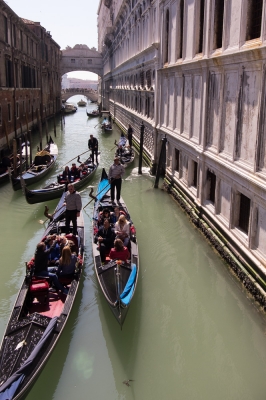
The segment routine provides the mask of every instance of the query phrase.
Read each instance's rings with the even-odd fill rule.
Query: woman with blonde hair
[[[62,250],[62,254],[59,260],[59,264],[57,272],[58,276],[66,275],[70,275],[74,274],[75,270],[75,266],[77,261],[77,257],[75,253],[72,253],[70,248],[69,246],[65,246]]]
[[[118,238],[122,240],[124,244],[124,246],[127,246],[129,242],[130,236],[130,225],[125,216],[121,214],[118,220],[115,224],[115,230],[116,238]]]

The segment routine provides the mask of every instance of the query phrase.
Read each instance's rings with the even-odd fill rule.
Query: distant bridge
[[[98,98],[98,92],[94,90],[90,89],[80,89],[76,88],[74,89],[69,88],[71,89],[66,89],[61,92],[62,101],[66,101],[71,97],[77,95],[85,96],[85,97],[93,102],[97,102]]]
[[[86,71],[94,73],[101,77],[102,77],[103,73],[103,66],[102,55],[94,48],[90,49],[87,45],[81,44],[77,44],[72,48],[68,46],[65,50],[62,50],[61,65],[61,69],[62,75],[69,72],[76,71]]]

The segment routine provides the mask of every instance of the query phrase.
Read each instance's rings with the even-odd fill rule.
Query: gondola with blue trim
[[[125,320],[127,313],[135,292],[138,280],[139,270],[139,264],[138,247],[135,229],[124,200],[121,198],[118,205],[121,213],[125,215],[130,224],[130,241],[128,247],[130,251],[130,260],[123,262],[120,260],[111,260],[107,253],[105,263],[102,265],[99,249],[95,237],[98,231],[98,222],[99,214],[102,210],[107,208],[112,212],[115,206],[111,201],[110,194],[110,186],[107,175],[103,168],[101,179],[98,186],[95,199],[93,214],[93,241],[92,245],[95,268],[96,275],[101,289],[106,300],[121,328]]]

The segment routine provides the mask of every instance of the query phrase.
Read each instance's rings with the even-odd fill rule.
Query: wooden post
[[[55,114],[53,114],[54,126],[54,134],[56,138],[56,123]]]
[[[8,137],[8,132],[6,120],[4,120],[5,132],[7,145],[8,149],[10,149]]]
[[[13,173],[16,178],[17,175],[17,143],[16,139],[13,139]]]
[[[26,165],[26,171],[28,168],[28,143],[27,132],[25,132],[25,145],[26,145],[25,149]]]
[[[23,164],[22,153],[22,140],[23,139],[19,138],[19,146],[20,152],[19,150],[20,164],[20,175],[22,175],[22,169],[23,165],[21,164]]]
[[[46,138],[47,144],[49,140],[48,135],[48,126],[47,117],[45,117],[45,126],[46,134]]]
[[[20,128],[21,132],[20,135],[22,138],[23,134],[22,123],[20,121]]]
[[[25,116],[26,114],[26,121],[27,129],[27,133],[29,130],[28,119],[27,110]]]
[[[28,131],[30,146],[30,155],[29,153],[30,159],[30,165],[32,165],[32,141],[31,134],[31,130]]]
[[[41,127],[40,118],[39,109],[37,109],[37,117],[39,130],[40,144],[40,150],[42,150],[42,131]]]
[[[141,123],[140,132],[140,143],[139,160],[139,165],[138,174],[142,174],[142,162],[143,148],[144,134],[144,130],[145,128],[143,122]]]

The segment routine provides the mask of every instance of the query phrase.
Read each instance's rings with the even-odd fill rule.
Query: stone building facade
[[[0,0],[0,149],[10,145],[12,139],[38,123],[39,119],[49,118],[55,113],[59,112],[61,108],[61,86],[60,63],[61,54],[60,47],[52,38],[50,32],[47,32],[38,22],[34,22],[23,19],[16,15],[4,1]]]
[[[201,219],[215,232],[222,247],[231,250],[234,255],[262,285],[266,290],[266,152],[266,4],[264,0],[101,0],[98,8],[99,48],[103,55],[104,71],[102,82],[102,101],[105,108],[109,109],[120,127],[126,130],[128,122],[133,125],[136,142],[139,138],[139,127],[142,120],[145,126],[144,147],[151,165],[158,163],[162,138],[166,136],[167,140],[165,182],[169,190],[184,201],[196,217]]]

